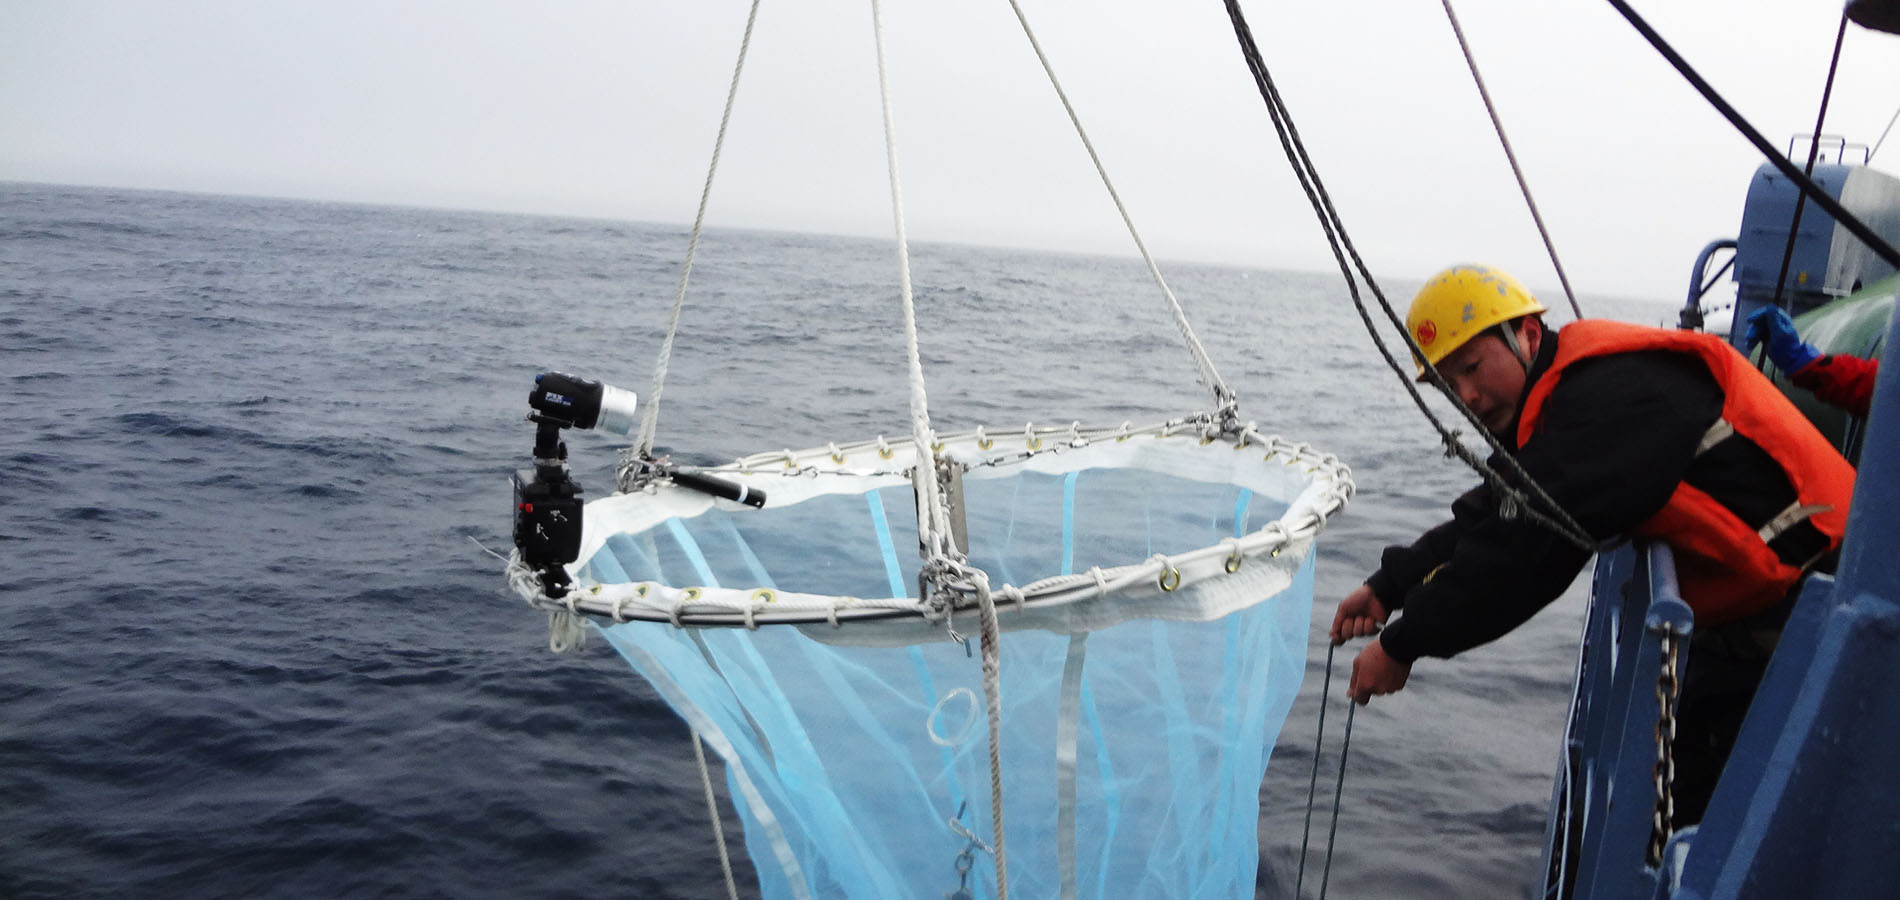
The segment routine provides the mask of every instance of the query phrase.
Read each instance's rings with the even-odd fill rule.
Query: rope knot
[[[1441,432],[1441,440],[1445,447],[1444,457],[1447,459],[1460,458],[1463,450],[1462,439],[1462,430],[1456,429]]]

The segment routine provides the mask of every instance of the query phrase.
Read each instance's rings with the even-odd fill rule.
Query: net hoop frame
[[[1237,453],[1251,449],[1296,470],[1307,482],[1282,516],[1246,534],[1186,552],[1154,555],[1133,563],[1044,578],[1021,586],[991,587],[1005,630],[1018,612],[1072,605],[1146,584],[1167,595],[1212,578],[1247,578],[1252,557],[1310,553],[1314,538],[1355,493],[1351,470],[1335,455],[1258,430],[1254,423],[1222,428],[1213,416],[1199,416],[1143,426],[1084,428],[1078,423],[991,431],[981,428],[939,436],[933,443],[938,454],[969,472],[1012,465],[1062,472],[1057,455],[1107,442],[1155,441],[1184,442],[1202,451],[1220,443]],[[603,625],[635,621],[664,622],[680,627],[842,626],[846,622],[909,620],[942,626],[943,616],[915,597],[855,597],[813,594],[761,587],[713,587],[652,582],[577,585],[563,597],[548,597],[536,573],[515,553],[506,570],[510,586],[534,608],[589,618]],[[698,471],[764,490],[775,502],[799,478],[792,503],[829,494],[860,493],[886,486],[908,485],[919,456],[913,439],[879,437],[858,443],[758,453]],[[741,505],[687,490],[661,479],[588,503],[639,509],[644,528],[718,507],[738,511]],[[978,601],[974,590],[958,591],[950,609],[951,626],[976,619]],[[608,536],[585,515],[580,561],[601,550]],[[650,499],[661,493],[675,494],[662,509]],[[1150,607],[1145,615],[1173,619],[1166,610]]]

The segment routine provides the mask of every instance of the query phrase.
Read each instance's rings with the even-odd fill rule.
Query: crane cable
[[[1442,4],[1488,115],[1499,138],[1501,145],[1569,303],[1577,319],[1584,317],[1540,212],[1485,84],[1450,0],[1441,0]]]
[[[1524,471],[1516,459],[1457,396],[1434,364],[1424,363],[1426,375],[1490,447],[1494,459],[1511,475],[1509,480],[1468,447],[1430,410],[1417,386],[1381,336],[1362,297],[1354,273],[1355,268],[1393,327],[1400,333],[1414,359],[1424,360],[1426,356],[1384,295],[1345,231],[1344,225],[1318,175],[1260,53],[1237,0],[1223,0],[1243,54],[1292,168],[1317,216],[1350,293],[1351,299],[1377,349],[1424,417],[1437,430],[1449,456],[1456,456],[1474,470],[1497,495],[1500,516],[1528,518],[1589,553],[1599,549],[1598,543]]]

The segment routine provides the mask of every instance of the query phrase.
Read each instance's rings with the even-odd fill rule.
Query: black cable
[[[1840,21],[1832,56],[1804,170],[1804,175],[1811,177],[1817,159],[1827,111],[1841,53],[1848,17],[1843,13]],[[1798,198],[1789,229],[1788,237],[1775,286],[1774,305],[1781,306],[1789,269],[1797,240],[1799,228],[1808,196],[1803,192]]]
[[[1900,269],[1900,252],[1844,208],[1797,168],[1777,150],[1730,105],[1652,28],[1623,0],[1608,0],[1612,5],[1747,139],[1780,171],[1839,223],[1890,265]]]
[[[1319,900],[1324,900],[1329,882],[1330,868],[1339,820],[1339,813],[1345,777],[1345,767],[1349,752],[1351,731],[1357,704],[1349,698],[1348,715],[1345,726],[1336,785],[1326,858],[1323,870]]]
[[[1507,481],[1470,451],[1430,411],[1411,376],[1402,367],[1381,336],[1362,299],[1352,270],[1356,268],[1392,325],[1399,332],[1416,360],[1426,359],[1422,349],[1394,311],[1344,230],[1343,222],[1324,187],[1261,56],[1237,0],[1223,0],[1245,59],[1288,159],[1319,220],[1355,306],[1370,337],[1421,413],[1439,431],[1448,455],[1458,456],[1495,490],[1503,502],[1517,506],[1518,511],[1589,552],[1599,549],[1588,534],[1524,471],[1513,454],[1507,451],[1452,390],[1434,364],[1423,364],[1429,380],[1473,426],[1522,489]],[[1532,501],[1519,504],[1514,498]]]
[[[1329,644],[1323,683],[1308,799],[1306,805],[1305,824],[1303,828],[1302,841],[1296,884],[1295,898],[1300,897],[1309,843],[1312,816],[1316,794],[1320,755],[1323,741],[1326,710],[1330,696],[1330,682],[1336,645]]]

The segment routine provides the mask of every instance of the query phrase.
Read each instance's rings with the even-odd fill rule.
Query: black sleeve
[[[1387,546],[1382,555],[1380,568],[1365,582],[1390,612],[1402,608],[1410,591],[1450,560],[1461,536],[1495,512],[1495,504],[1488,486],[1481,485],[1456,499],[1452,505],[1453,518],[1427,531],[1414,544]]]
[[[1541,428],[1516,454],[1524,470],[1598,542],[1625,535],[1664,506],[1693,458],[1704,432],[1719,416],[1724,395],[1701,362],[1665,351],[1610,356],[1573,365],[1547,399]],[[1492,510],[1458,530],[1448,557],[1432,576],[1409,589],[1401,605],[1406,612],[1386,628],[1380,639],[1389,656],[1407,663],[1421,656],[1448,657],[1505,635],[1561,595],[1592,553],[1527,518],[1505,519]]]

